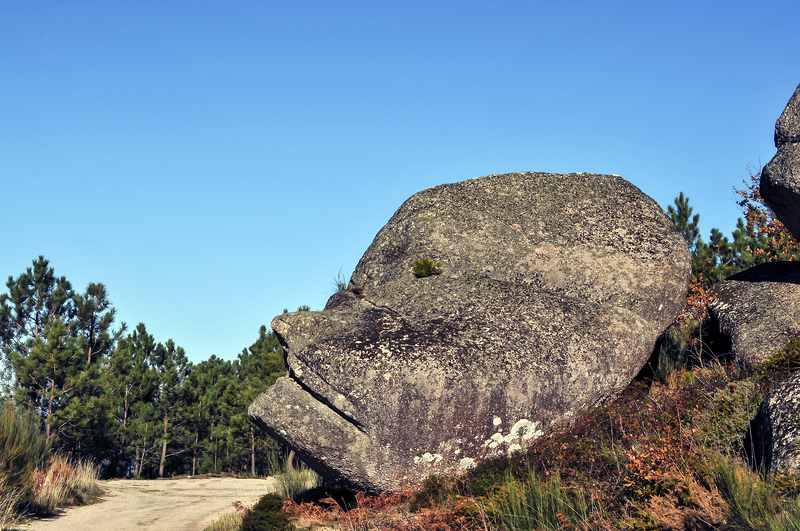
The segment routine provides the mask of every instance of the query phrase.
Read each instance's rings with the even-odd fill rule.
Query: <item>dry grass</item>
[[[16,521],[16,509],[22,500],[25,492],[19,488],[14,488],[9,485],[6,477],[0,476],[0,531],[4,531],[10,528]]]
[[[56,508],[76,504],[85,504],[101,493],[98,483],[98,468],[90,462],[83,460],[73,461],[61,455],[55,455],[50,460],[46,469],[35,471],[33,478],[33,499],[31,503],[31,508],[34,512],[42,514],[52,514]]]
[[[207,527],[206,527],[204,531],[237,531],[242,527],[243,513],[243,507],[237,507],[236,509],[222,514],[220,518]]]

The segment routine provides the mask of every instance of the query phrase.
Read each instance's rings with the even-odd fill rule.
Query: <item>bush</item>
[[[413,269],[415,277],[422,278],[441,274],[442,262],[436,262],[429,258],[424,257],[415,261]]]
[[[276,493],[269,493],[262,497],[250,511],[249,510],[242,520],[241,531],[264,531],[268,530],[273,531],[293,530],[294,526],[289,523],[287,514],[280,512],[285,499]]]
[[[25,489],[30,485],[32,476],[37,468],[43,468],[49,453],[49,446],[39,427],[36,419],[29,413],[23,410],[18,410],[10,403],[5,403],[0,410],[0,480],[10,489]]]
[[[422,486],[418,491],[414,493],[413,497],[409,504],[409,509],[416,512],[423,508],[430,508],[436,505],[440,502],[445,491],[445,487],[442,481],[438,475],[431,475],[425,479]]]

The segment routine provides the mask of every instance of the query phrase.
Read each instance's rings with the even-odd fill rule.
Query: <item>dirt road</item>
[[[272,488],[272,479],[205,478],[200,479],[152,480],[121,480],[101,481],[101,487],[107,492],[102,497],[103,501],[88,506],[68,508],[64,514],[51,518],[34,521],[18,529],[29,531],[84,530],[93,531],[201,531],[225,512],[233,508],[232,504],[236,501],[251,505]]]

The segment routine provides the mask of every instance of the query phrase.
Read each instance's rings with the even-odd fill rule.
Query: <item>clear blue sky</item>
[[[374,236],[407,197],[426,187],[494,173],[525,171],[616,173],[631,181],[665,208],[683,190],[700,215],[704,236],[715,226],[729,235],[739,214],[732,191],[752,167],[772,158],[774,123],[800,80],[800,2],[643,2],[482,2],[134,1],[0,1],[0,225],[0,278],[19,275],[40,254],[82,291],[89,282],[104,282],[120,319],[133,326],[142,321],[160,342],[172,337],[196,363],[214,354],[230,360],[257,338],[258,328],[283,311],[304,304],[321,310],[340,269],[348,277]]]

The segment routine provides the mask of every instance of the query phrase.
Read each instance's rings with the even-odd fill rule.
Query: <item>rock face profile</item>
[[[795,373],[776,387],[772,389],[760,407],[758,415],[752,424],[755,455],[757,464],[761,465],[766,472],[774,474],[784,471],[795,472],[800,472],[800,446],[796,443],[800,438],[800,425],[797,420],[800,416],[800,373]]]
[[[610,397],[630,382],[652,353],[657,338],[681,310],[690,274],[688,247],[660,206],[618,175],[517,173],[484,177],[423,190],[407,200],[381,230],[356,267],[347,290],[333,295],[322,312],[300,312],[276,317],[271,325],[286,348],[289,373],[251,403],[248,415],[270,435],[295,450],[306,463],[330,481],[368,492],[395,490],[418,484],[429,475],[456,473],[491,455],[503,455],[519,450],[555,426],[575,418],[581,409]],[[423,258],[439,264],[439,274],[426,275],[415,263]]]
[[[778,151],[769,163],[762,170],[760,185],[760,193],[766,203],[794,237],[800,242],[800,84],[775,124],[775,144]]]
[[[752,366],[764,361],[777,349],[782,347],[792,338],[800,334],[800,262],[771,262],[758,265],[732,276],[714,286],[711,292],[712,300],[710,310],[719,327],[719,332],[730,341],[734,358],[743,366]]]

